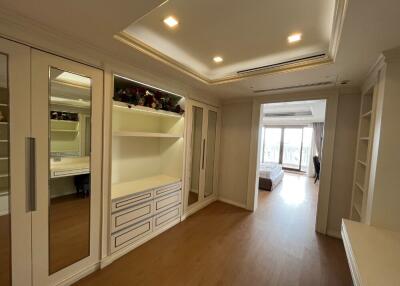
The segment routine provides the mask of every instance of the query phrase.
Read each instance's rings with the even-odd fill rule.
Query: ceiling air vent
[[[323,86],[332,85],[335,83],[331,81],[323,81],[325,82],[320,82],[305,84],[296,85],[292,86],[283,87],[267,89],[254,90],[253,92],[256,93],[260,93],[276,91],[288,90],[302,88],[314,87]]]
[[[270,69],[278,69],[287,66],[294,66],[304,64],[310,61],[319,60],[323,59],[327,57],[326,53],[318,53],[320,54],[316,54],[304,57],[294,59],[274,64],[262,66],[254,68],[242,70],[237,72],[237,74],[247,74],[249,73],[258,72]]]
[[[311,116],[313,115],[311,111],[297,111],[293,112],[282,112],[270,113],[266,113],[265,112],[264,117],[296,117]]]

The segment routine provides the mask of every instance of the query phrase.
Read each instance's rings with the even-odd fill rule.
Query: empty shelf
[[[165,133],[161,133],[143,132],[139,132],[119,131],[114,131],[113,134],[113,136],[125,137],[141,137],[168,138],[182,138],[183,136],[181,135]]]

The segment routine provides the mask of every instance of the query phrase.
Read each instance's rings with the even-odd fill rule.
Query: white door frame
[[[324,131],[324,139],[322,155],[323,159],[323,163],[321,166],[321,171],[318,196],[316,227],[316,231],[320,233],[326,234],[327,230],[328,213],[329,205],[329,200],[331,188],[331,179],[333,159],[334,145],[338,99],[338,92],[335,88],[329,90],[325,90],[302,92],[286,94],[275,94],[259,97],[253,100],[252,120],[249,163],[247,202],[246,206],[248,210],[255,211],[258,203],[258,182],[259,162],[261,143],[261,138],[259,138],[260,131],[262,124],[262,111],[261,113],[262,104],[271,103],[293,101],[313,100],[326,99],[326,107]]]
[[[69,284],[98,267],[100,259],[101,200],[102,190],[101,174],[102,170],[102,143],[98,141],[102,136],[102,130],[103,120],[102,115],[103,107],[103,71],[69,60],[40,51],[32,49],[31,55],[32,73],[32,121],[32,136],[36,138],[36,159],[37,210],[32,215],[32,239],[33,285],[48,285]],[[91,118],[91,156],[90,160],[91,176],[90,249],[90,255],[83,259],[49,276],[49,231],[48,226],[49,204],[49,190],[48,186],[49,174],[49,94],[49,67],[53,67],[85,76],[91,78],[91,103],[92,107]]]

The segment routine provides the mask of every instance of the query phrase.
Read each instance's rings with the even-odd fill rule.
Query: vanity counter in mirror
[[[73,158],[74,157],[67,158],[63,158],[59,161],[52,159],[50,163],[51,174],[51,178],[56,178],[72,176],[79,175],[90,174],[89,157],[85,157],[81,157]]]

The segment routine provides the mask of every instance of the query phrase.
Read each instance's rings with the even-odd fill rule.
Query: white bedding
[[[277,177],[282,171],[282,167],[280,164],[272,163],[262,163],[260,166],[259,175],[260,177],[265,178],[271,179]]]

